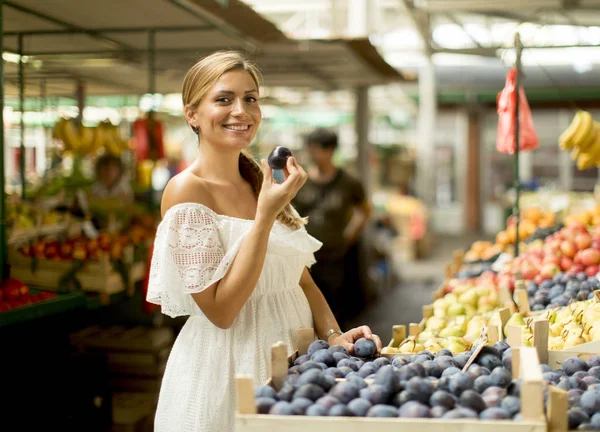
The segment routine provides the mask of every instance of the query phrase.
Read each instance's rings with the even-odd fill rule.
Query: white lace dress
[[[222,278],[227,272],[254,221],[220,215],[205,206],[195,203],[183,203],[169,209],[158,227],[152,260],[147,300],[160,305],[163,313],[172,317],[191,315],[176,340],[168,361],[161,388],[155,422],[155,432],[229,432],[234,430],[235,402],[235,374],[253,375],[256,385],[264,384],[270,374],[270,346],[280,340],[288,345],[291,354],[295,349],[297,328],[313,327],[311,310],[299,282],[303,269],[315,262],[314,253],[322,244],[302,229],[294,230],[276,221],[270,235],[265,263],[256,288],[240,312],[231,328],[223,330],[213,325],[200,310],[190,294],[200,292]]]

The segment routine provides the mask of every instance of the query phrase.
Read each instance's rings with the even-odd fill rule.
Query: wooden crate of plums
[[[313,334],[311,330],[301,330],[298,340],[298,350],[292,357],[287,357],[287,348],[282,342],[272,347],[271,380],[263,386],[242,375],[237,378],[237,401],[236,432],[276,431],[347,432],[363,432],[376,427],[378,432],[415,431],[504,431],[510,428],[514,431],[540,432],[547,431],[541,368],[535,348],[524,347],[512,349],[512,360],[507,369],[501,359],[502,353],[484,352],[485,355],[499,355],[491,373],[486,374],[483,367],[474,362],[461,370],[451,356],[418,355],[374,358],[375,344],[365,339],[356,341],[353,356],[340,346],[329,347],[323,340],[310,342]],[[425,368],[425,361],[431,367]]]

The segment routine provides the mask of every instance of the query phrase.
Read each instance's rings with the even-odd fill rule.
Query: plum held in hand
[[[282,170],[286,165],[287,159],[292,156],[291,152],[288,148],[281,146],[276,146],[273,150],[268,157],[268,163],[271,168],[275,170]]]

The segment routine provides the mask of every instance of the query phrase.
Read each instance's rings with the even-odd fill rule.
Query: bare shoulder
[[[163,192],[161,203],[161,212],[163,216],[170,208],[178,204],[191,202],[202,204],[213,209],[213,200],[206,182],[201,178],[193,174],[186,169],[169,180]]]

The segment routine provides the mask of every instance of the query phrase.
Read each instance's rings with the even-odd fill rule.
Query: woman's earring
[[[190,125],[194,133],[197,135],[199,134],[199,130],[197,126],[195,125]]]

